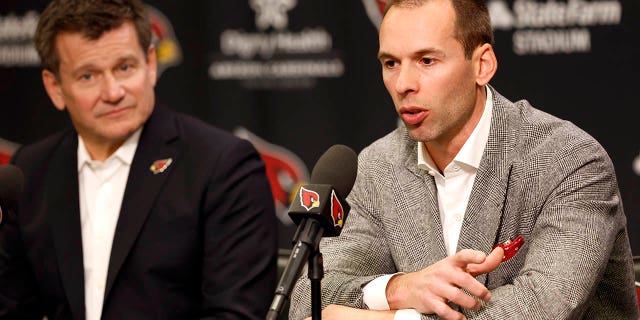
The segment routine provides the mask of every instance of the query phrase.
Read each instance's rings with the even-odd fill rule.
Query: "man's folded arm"
[[[620,286],[631,285],[634,279],[626,279],[627,247],[628,238],[625,228],[626,220],[622,210],[612,167],[604,154],[596,149],[592,153],[592,159],[570,169],[558,167],[551,174],[559,179],[549,181],[554,187],[539,214],[526,248],[522,253],[526,254],[526,261],[511,283],[492,289],[492,300],[477,312],[465,311],[468,317],[487,319],[514,317],[538,314],[543,318],[556,319],[579,318],[591,310],[606,313],[613,318],[628,318],[629,314],[614,314],[618,312],[637,312],[637,306],[627,306],[630,297],[617,294]],[[603,283],[609,283],[611,291],[605,292],[607,286]],[[609,310],[608,306],[620,306],[615,310]]]

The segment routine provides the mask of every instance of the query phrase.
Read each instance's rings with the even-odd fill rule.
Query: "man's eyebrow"
[[[443,51],[436,48],[426,48],[415,52],[416,57],[417,56],[430,55],[444,55]]]
[[[432,55],[443,56],[444,54],[441,50],[434,48],[426,48],[417,51],[413,53],[413,56],[418,57],[426,55]],[[381,51],[377,55],[379,60],[386,59],[394,59],[395,57],[394,55],[383,51]]]
[[[127,62],[133,61],[134,62],[138,61],[138,57],[136,55],[132,54],[127,54],[117,59],[115,63],[117,65]],[[77,72],[81,72],[89,70],[93,70],[98,68],[99,67],[92,62],[87,63],[79,66],[72,71],[72,72],[76,73]]]
[[[388,53],[382,51],[378,53],[377,58],[380,60],[392,58],[394,58],[394,56]]]
[[[97,68],[93,63],[88,63],[81,65],[71,70],[71,74],[75,76],[94,70]]]

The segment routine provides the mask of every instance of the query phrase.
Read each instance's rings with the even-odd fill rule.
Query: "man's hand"
[[[430,314],[436,314],[445,319],[464,319],[464,315],[452,309],[446,302],[452,302],[466,309],[478,310],[481,306],[480,300],[489,301],[491,297],[490,291],[473,277],[497,269],[505,253],[501,247],[497,247],[487,256],[482,252],[468,249],[459,251],[454,255],[446,258],[424,269],[410,273],[397,275],[391,278],[386,289],[386,294],[391,310],[414,308],[421,313]]]
[[[467,265],[466,270],[469,273],[474,277],[481,274],[485,274],[490,272],[496,269],[500,264],[504,256],[504,249],[501,247],[497,247],[480,263],[471,263]]]
[[[378,320],[392,320],[394,317],[395,311],[379,311],[359,309],[355,308],[332,304],[327,306],[322,312],[322,320],[347,319],[355,319]],[[304,320],[311,320],[311,317],[309,317]]]

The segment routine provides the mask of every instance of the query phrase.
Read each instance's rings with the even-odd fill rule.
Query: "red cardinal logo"
[[[154,7],[147,5],[149,16],[151,22],[152,40],[156,49],[157,63],[157,77],[159,78],[163,71],[172,66],[179,65],[182,61],[182,52],[181,48],[170,21],[163,13]]]
[[[20,145],[16,143],[0,138],[0,165],[9,163],[10,159],[13,154],[18,148]]]
[[[301,186],[300,189],[300,201],[302,206],[308,211],[312,209],[312,208],[316,208],[320,206],[319,195],[316,191],[309,190]]]
[[[172,162],[172,158],[169,158],[165,159],[157,160],[150,166],[150,170],[155,174],[161,173],[165,171],[171,164]]]
[[[383,13],[385,12],[386,8],[390,1],[391,0],[362,0],[366,11],[370,19],[375,26],[379,29],[382,19]]]
[[[287,225],[294,225],[288,214],[288,210],[290,205],[298,194],[299,186],[309,181],[309,175],[307,167],[304,163],[297,155],[281,146],[270,143],[261,138],[244,128],[237,128],[234,132],[236,136],[249,140],[256,147],[265,163],[267,177],[269,181],[276,208],[276,213],[281,222]]]
[[[343,207],[333,189],[332,191],[331,202],[331,206],[332,218],[334,222],[334,226],[338,226],[342,227],[344,218],[344,211]]]

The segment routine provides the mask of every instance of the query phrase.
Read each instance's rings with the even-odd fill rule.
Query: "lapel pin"
[[[165,159],[157,160],[150,166],[150,170],[155,174],[161,173],[165,171],[171,164],[172,162],[172,158],[169,158]]]

